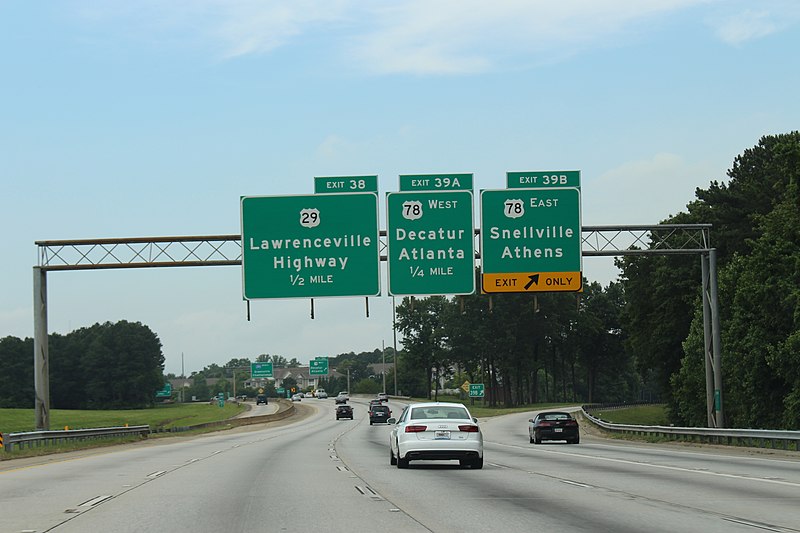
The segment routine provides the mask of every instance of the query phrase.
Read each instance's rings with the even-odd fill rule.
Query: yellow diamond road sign
[[[465,392],[469,392],[470,384],[470,382],[469,381],[465,381],[463,385],[462,383],[461,390],[462,388]]]

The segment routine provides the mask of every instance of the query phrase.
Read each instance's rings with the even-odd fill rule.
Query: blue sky
[[[312,194],[313,176],[378,175],[381,194],[398,189],[398,174],[474,172],[475,190],[503,188],[508,170],[581,169],[583,225],[653,224],[681,210],[710,180],[724,180],[734,158],[766,135],[790,132],[800,126],[800,3],[793,0],[738,0],[408,1],[366,2],[335,0],[281,2],[248,0],[116,1],[67,0],[48,2],[0,0],[0,172],[3,238],[0,278],[0,336],[32,337],[32,267],[37,262],[35,240],[239,233],[239,196]],[[183,352],[187,373],[213,363],[270,352],[306,361],[314,357],[392,345],[391,297],[370,299],[371,318],[365,318],[362,298],[318,300],[312,321],[307,300],[257,301],[249,323],[241,296],[241,271],[235,267],[52,273],[48,276],[49,330],[61,333],[102,321],[133,320],[149,325],[163,341],[167,372],[180,373]],[[584,275],[605,285],[618,276],[611,260],[584,258]]]

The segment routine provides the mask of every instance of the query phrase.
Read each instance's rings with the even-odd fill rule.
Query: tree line
[[[65,335],[49,334],[49,373],[51,406],[61,409],[110,409],[146,407],[153,404],[156,391],[164,387],[163,370],[164,359],[160,341],[150,328],[137,322],[120,321],[115,323],[108,322],[79,329]],[[0,340],[0,398],[0,407],[33,408],[35,395],[34,387],[33,338],[21,339],[9,336]]]

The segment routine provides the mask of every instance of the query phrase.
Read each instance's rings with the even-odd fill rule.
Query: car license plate
[[[440,439],[445,440],[450,439],[450,431],[436,431],[435,434],[435,439]]]
[[[556,433],[563,432],[563,428],[555,428],[554,430]]]

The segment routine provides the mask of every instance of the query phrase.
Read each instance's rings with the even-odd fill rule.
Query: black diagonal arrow
[[[539,278],[540,274],[534,274],[528,276],[530,280],[524,287],[526,291],[530,288],[532,284],[536,284],[538,287]]]

